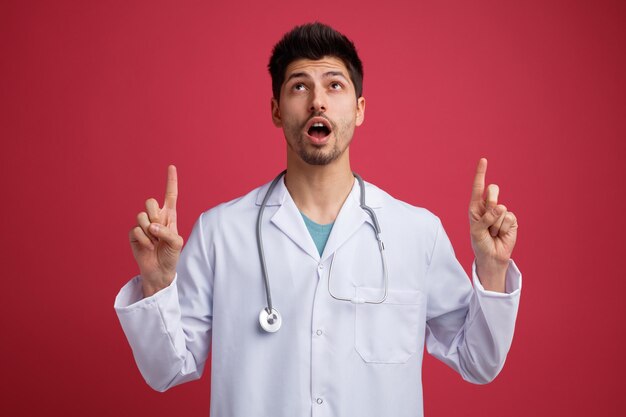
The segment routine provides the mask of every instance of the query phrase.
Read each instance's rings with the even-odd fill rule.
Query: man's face
[[[325,57],[319,60],[300,59],[293,62],[286,69],[285,80],[281,88],[280,102],[272,98],[272,117],[275,125],[282,128],[288,145],[288,152],[292,152],[305,162],[312,165],[326,165],[343,157],[351,141],[355,127],[362,124],[364,117],[365,101],[363,97],[356,99],[355,89],[345,65],[339,58]]]

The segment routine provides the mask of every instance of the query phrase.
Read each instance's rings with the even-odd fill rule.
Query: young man
[[[119,292],[114,306],[145,380],[157,391],[200,377],[212,348],[211,416],[422,416],[421,368],[424,343],[430,352],[474,383],[489,383],[501,369],[512,340],[522,277],[510,258],[517,232],[516,217],[497,201],[498,187],[489,186],[483,198],[486,160],[479,161],[470,206],[470,232],[475,256],[473,288],[455,257],[439,219],[427,211],[398,201],[373,185],[357,181],[350,168],[349,147],[355,128],[363,122],[366,101],[362,96],[362,66],[351,41],[332,29],[316,23],[293,28],[274,48],[270,63],[274,94],[271,105],[273,123],[283,130],[287,145],[287,174],[239,198],[201,214],[181,255],[182,241],[176,230],[177,177],[175,167],[170,166],[163,208],[151,198],[130,233],[130,242],[141,273]]]

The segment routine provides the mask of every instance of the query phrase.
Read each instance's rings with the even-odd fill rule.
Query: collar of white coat
[[[365,181],[364,182],[366,193],[366,205],[372,208],[381,208],[382,204],[382,191],[377,187]],[[267,201],[266,206],[278,206],[282,205],[286,197],[289,193],[284,182],[284,176],[277,184]],[[355,178],[353,186],[349,195],[360,207],[360,189],[358,181]],[[259,188],[256,199],[256,205],[261,206],[263,200],[271,184],[271,181]]]
[[[317,261],[323,261],[337,250],[347,240],[352,236],[364,222],[373,223],[369,215],[360,206],[360,188],[357,180],[355,179],[351,192],[341,208],[321,257],[318,252],[316,247],[307,230],[303,220],[284,183],[284,179],[279,181],[267,201],[266,206],[280,206],[271,218],[271,222],[285,234],[310,256]],[[383,192],[373,184],[365,183],[366,195],[366,204],[372,208],[377,209],[382,207]],[[260,206],[270,185],[269,183],[259,188],[256,200],[256,205]]]

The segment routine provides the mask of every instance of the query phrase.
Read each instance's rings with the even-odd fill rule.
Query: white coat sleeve
[[[512,342],[521,289],[521,274],[511,259],[506,275],[506,294],[483,290],[473,265],[473,289],[463,269],[456,259],[452,246],[440,222],[427,275],[429,285],[426,338],[428,352],[459,372],[465,380],[481,384],[491,382],[501,370]]]
[[[138,368],[148,384],[157,391],[164,391],[173,386],[188,381],[200,378],[210,349],[212,318],[212,290],[213,274],[207,255],[203,234],[202,215],[196,223],[179,259],[176,277],[170,286],[149,297],[142,299],[141,276],[135,277],[121,289],[116,298],[114,306],[124,332],[132,349]]]

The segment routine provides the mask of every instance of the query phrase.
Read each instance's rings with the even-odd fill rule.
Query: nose
[[[323,90],[320,86],[316,86],[312,91],[311,95],[310,110],[312,113],[325,112],[327,109],[326,96]]]

